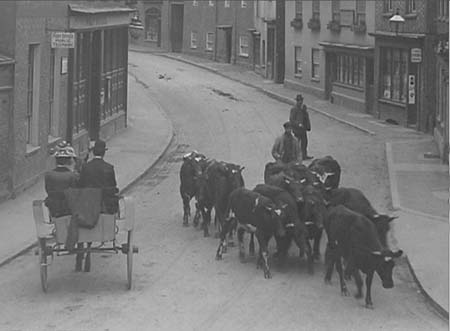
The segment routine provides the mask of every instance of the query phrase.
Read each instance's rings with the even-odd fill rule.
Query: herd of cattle
[[[259,255],[256,266],[263,268],[265,278],[271,278],[268,260],[268,243],[271,238],[275,237],[277,250],[274,256],[282,262],[286,259],[292,240],[298,246],[300,259],[306,254],[308,271],[313,274],[314,260],[320,259],[320,242],[324,228],[328,239],[325,255],[326,272],[325,281],[329,283],[335,266],[339,276],[342,295],[348,296],[348,292],[345,281],[353,276],[358,290],[356,297],[361,299],[363,282],[359,271],[366,275],[366,307],[372,308],[371,285],[375,271],[381,277],[383,288],[393,288],[392,274],[394,265],[393,259],[402,255],[402,251],[392,251],[388,246],[387,237],[391,222],[395,217],[377,213],[363,193],[359,189],[339,187],[341,169],[337,161],[330,156],[313,160],[308,167],[299,162],[287,164],[269,163],[264,167],[264,184],[259,184],[252,190],[245,188],[242,172],[244,168],[238,165],[221,161],[211,160],[195,151],[184,156],[180,172],[180,191],[183,202],[183,225],[187,226],[190,218],[190,200],[195,197],[196,209],[193,224],[198,227],[200,218],[203,220],[201,226],[205,237],[209,235],[212,208],[214,208],[215,222],[220,242],[216,255],[217,260],[222,259],[222,254],[227,251],[228,242],[236,231],[239,245],[239,258],[244,259],[245,253],[243,238],[245,231],[251,234],[249,249],[250,254],[255,254],[254,235],[259,245]]]

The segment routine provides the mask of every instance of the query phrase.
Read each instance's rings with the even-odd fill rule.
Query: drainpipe
[[[238,21],[237,14],[237,10],[239,5],[239,1],[234,1],[235,6],[234,7],[234,43],[232,43],[232,45],[234,48],[233,57],[233,61],[232,59],[233,64],[236,64],[237,52],[238,38],[237,27]]]
[[[217,27],[218,23],[218,8],[219,4],[218,0],[216,0],[215,7],[215,32],[214,39],[215,37],[214,44],[214,61],[217,61],[217,49],[218,35],[218,31],[219,31]]]

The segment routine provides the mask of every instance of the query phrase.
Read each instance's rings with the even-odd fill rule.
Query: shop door
[[[226,61],[227,63],[231,63],[232,51],[232,29],[230,28],[224,30],[225,32],[226,51]]]
[[[88,128],[90,140],[96,140],[99,138],[100,124],[100,117],[101,109],[104,105],[105,91],[101,87],[101,71],[102,73],[101,62],[102,47],[101,30],[92,32],[91,37],[90,57],[90,71],[89,82],[88,84],[90,93],[89,118],[88,117],[89,124]]]
[[[274,79],[274,55],[275,39],[275,29],[273,28],[268,28],[267,33],[267,77],[270,81]]]
[[[183,44],[183,24],[184,8],[183,4],[172,4],[171,31],[171,36],[172,52],[181,52]]]

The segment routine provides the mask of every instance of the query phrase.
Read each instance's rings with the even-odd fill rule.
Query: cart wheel
[[[130,290],[132,286],[132,274],[133,254],[133,247],[132,243],[133,235],[133,230],[129,230],[128,233],[127,246],[128,244],[127,259],[127,279],[128,283],[127,286],[128,290]]]
[[[42,290],[46,293],[48,288],[47,275],[47,261],[46,246],[46,242],[45,238],[40,238],[39,241],[39,256],[40,270],[40,274]]]

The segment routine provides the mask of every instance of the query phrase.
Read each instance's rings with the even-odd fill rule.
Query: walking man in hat
[[[293,161],[301,161],[301,155],[298,140],[293,136],[292,132],[292,128],[290,122],[287,122],[283,124],[285,131],[281,136],[277,137],[273,146],[272,151],[272,155],[277,163],[286,164]]]
[[[98,188],[102,188],[103,192],[103,202],[102,211],[103,213],[114,214],[118,211],[118,199],[117,195],[118,191],[114,168],[111,164],[107,163],[103,158],[107,149],[106,144],[103,140],[97,140],[93,148],[93,159],[85,164],[81,171],[79,185],[81,187]]]
[[[303,97],[300,93],[296,97],[296,104],[290,111],[290,115],[289,120],[292,126],[293,132],[296,138],[300,141],[303,160],[308,160],[314,158],[308,155],[307,150],[308,140],[307,135],[307,131],[311,131],[311,125],[308,112],[307,111],[306,105],[303,104]]]

